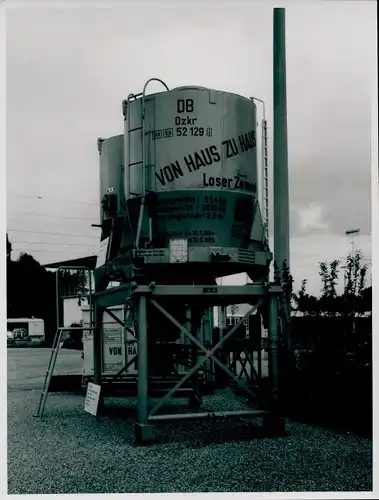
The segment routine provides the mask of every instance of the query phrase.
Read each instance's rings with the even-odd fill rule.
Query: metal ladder
[[[95,328],[91,327],[78,328],[72,327],[63,327],[58,329],[54,338],[53,345],[51,353],[47,370],[46,369],[44,384],[42,389],[37,411],[34,415],[36,417],[42,417],[43,415],[46,404],[47,396],[56,363],[57,358],[59,351],[63,333],[64,331],[79,330],[92,330]]]
[[[265,230],[265,234],[267,242],[269,241],[269,197],[268,190],[269,192],[268,183],[268,148],[267,125],[267,121],[264,116],[262,120],[262,147],[263,187],[263,207]]]
[[[250,99],[255,105],[255,101],[260,102],[263,106],[263,117],[261,121],[261,126],[262,130],[261,135],[261,157],[262,177],[259,183],[259,205],[260,203],[264,227],[265,238],[268,246],[269,238],[269,210],[268,165],[268,145],[267,124],[265,108],[266,108],[264,100],[254,97],[250,97]]]
[[[57,269],[56,282],[56,297],[57,319],[57,325],[58,327],[54,338],[48,366],[45,375],[44,384],[42,389],[37,411],[33,416],[41,418],[43,415],[46,404],[47,396],[57,359],[63,334],[64,331],[79,330],[83,331],[86,330],[94,330],[94,326],[92,326],[92,305],[91,301],[92,285],[91,272],[89,268],[82,266],[62,266]],[[64,269],[67,270],[84,270],[89,272],[89,297],[88,302],[90,310],[90,327],[59,327],[60,322],[59,313],[60,288],[59,285],[59,272]]]
[[[147,189],[146,188],[146,166],[145,162],[146,150],[145,112],[145,104],[146,90],[149,83],[153,81],[156,81],[160,83],[169,91],[168,86],[161,80],[157,78],[151,78],[144,85],[142,93],[136,94],[129,94],[129,95],[125,103],[126,109],[127,133],[127,171],[128,169],[127,178],[127,197],[132,196],[142,196],[137,228],[136,241],[136,248],[138,251],[140,242],[142,226],[145,208],[145,202]],[[131,162],[130,159],[130,134],[137,131],[141,131],[142,137],[142,160],[135,162]],[[129,127],[130,121],[130,102],[140,97],[142,100],[142,112],[141,117],[142,121],[142,125],[132,129]],[[142,171],[142,193],[130,193],[130,167],[135,166],[136,165],[141,165]],[[152,232],[151,221],[149,224],[149,242],[152,238]]]

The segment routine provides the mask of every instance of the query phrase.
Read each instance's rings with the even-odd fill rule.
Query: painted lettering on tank
[[[178,161],[175,161],[164,167],[158,172],[154,172],[156,177],[162,186],[166,186],[166,183],[170,183],[184,175],[181,167]]]
[[[183,159],[189,172],[195,171],[203,167],[212,165],[221,161],[221,157],[215,145],[212,145],[192,154],[185,156]]]
[[[222,146],[223,146],[226,157],[227,158],[231,158],[238,155],[239,153],[238,147],[235,139],[229,139],[222,142]]]
[[[197,171],[202,168],[205,168],[221,161],[221,154],[216,145],[211,145],[187,155],[183,157],[182,162],[190,173]],[[221,147],[226,159],[231,158],[255,148],[257,143],[254,130],[238,136],[238,143],[235,137],[221,142]],[[156,178],[163,187],[184,175],[179,159],[165,166],[155,173]],[[214,182],[216,187],[232,188],[232,178],[216,177],[206,177],[204,173],[203,178],[203,186],[210,186],[210,182]],[[238,175],[235,179],[235,184],[234,189],[240,189],[252,192],[256,192],[256,185],[242,180]]]
[[[256,193],[257,188],[256,183],[253,183],[240,178],[241,177],[235,176],[234,179],[234,189],[246,191],[253,193]]]
[[[250,131],[250,132],[243,134],[238,137],[240,146],[242,152],[245,152],[256,147],[256,142],[255,131]]]
[[[233,184],[233,178],[225,177],[218,177],[210,176],[205,173],[203,173],[203,186],[206,187],[216,187],[231,188]]]
[[[256,193],[256,183],[252,183],[243,179],[238,176],[230,177],[216,177],[203,173],[203,187],[216,187],[228,189],[233,189],[247,191],[252,193]]]
[[[194,125],[197,120],[197,118],[195,117],[190,117],[188,116],[184,117],[176,116],[175,119],[175,125],[179,126]]]

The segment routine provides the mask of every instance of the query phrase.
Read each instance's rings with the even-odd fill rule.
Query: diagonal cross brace
[[[117,317],[113,312],[106,308],[105,307],[104,312],[105,312],[113,319],[119,324],[122,326],[124,326],[124,322]]]
[[[240,352],[234,354],[237,354],[237,362],[240,362],[241,366],[241,371],[239,375],[238,374],[238,379],[242,379],[242,376],[245,374],[248,379],[250,376],[247,371],[247,370],[246,366],[249,360],[246,358],[244,359],[243,360]],[[250,365],[250,362],[249,363]]]
[[[256,398],[256,396],[251,390],[244,386],[235,374],[230,371],[218,358],[213,356],[216,351],[222,346],[222,344],[234,334],[247,317],[260,307],[264,299],[260,299],[255,305],[251,307],[248,311],[230,331],[209,351],[184,327],[169,313],[158,303],[155,300],[151,299],[151,303],[159,310],[176,326],[186,335],[191,339],[191,341],[205,353],[205,357],[199,360],[187,374],[154,406],[150,413],[150,416],[154,414],[163,404],[167,400],[207,361],[207,359],[212,358],[217,365],[223,370],[239,385],[254,398]]]
[[[135,337],[135,333],[130,327],[126,326],[125,326],[124,322],[117,317],[113,312],[106,308],[104,311],[105,312],[111,317],[119,324],[125,328],[129,333]],[[126,318],[125,322],[125,324],[127,320]]]
[[[249,362],[251,370],[251,372],[254,376],[255,379],[258,380],[258,375],[257,371],[254,367],[254,358],[252,357],[251,359],[250,354],[245,351],[246,360],[247,360],[244,366],[246,366],[246,363]]]
[[[110,383],[114,382],[117,378],[123,374],[123,372],[127,370],[132,364],[136,362],[137,358],[137,356],[135,356],[113,377]]]
[[[246,350],[243,350],[243,351],[238,353],[238,361],[240,361],[242,370],[238,378],[242,378],[242,375],[245,374],[247,378],[256,379],[258,378],[258,375],[255,369],[253,364],[253,360],[250,357],[250,356]],[[248,363],[250,366],[251,371],[251,375],[249,375],[246,367]],[[245,354],[245,359],[242,359],[242,355],[241,357],[242,352]]]

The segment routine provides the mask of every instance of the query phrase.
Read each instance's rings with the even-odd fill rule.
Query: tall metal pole
[[[277,318],[278,314],[277,305],[277,296],[273,294],[270,294],[268,300],[269,300],[268,335],[268,360],[269,378],[271,385],[272,397],[273,403],[277,403],[279,384],[279,371],[278,348],[278,329]]]
[[[289,191],[288,168],[287,122],[286,70],[285,29],[285,8],[274,8],[273,29],[273,85],[274,93],[273,97],[274,107],[273,159],[274,206],[274,260],[281,274],[282,274],[284,260],[290,268],[289,232]]]

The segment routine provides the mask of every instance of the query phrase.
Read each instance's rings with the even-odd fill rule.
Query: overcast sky
[[[141,91],[146,79],[160,77],[171,87],[194,84],[261,98],[266,102],[271,138],[272,134],[272,10],[270,2],[260,4],[253,2],[182,1],[167,7],[159,1],[146,2],[122,2],[119,9],[86,9],[9,8],[7,14],[7,216],[8,231],[14,250],[13,259],[25,250],[42,263],[89,255],[97,250],[99,232],[89,225],[98,222],[99,207],[98,191],[97,138],[115,135],[123,132],[122,100],[130,93]],[[318,261],[344,257],[348,249],[345,229],[361,228],[359,244],[367,259],[371,259],[370,180],[370,122],[372,69],[375,62],[376,2],[320,2],[313,4],[307,1],[286,8],[288,116],[291,233],[291,267],[298,287],[302,278],[308,278],[310,293],[319,293]],[[270,167],[272,163],[272,145],[270,141]]]

